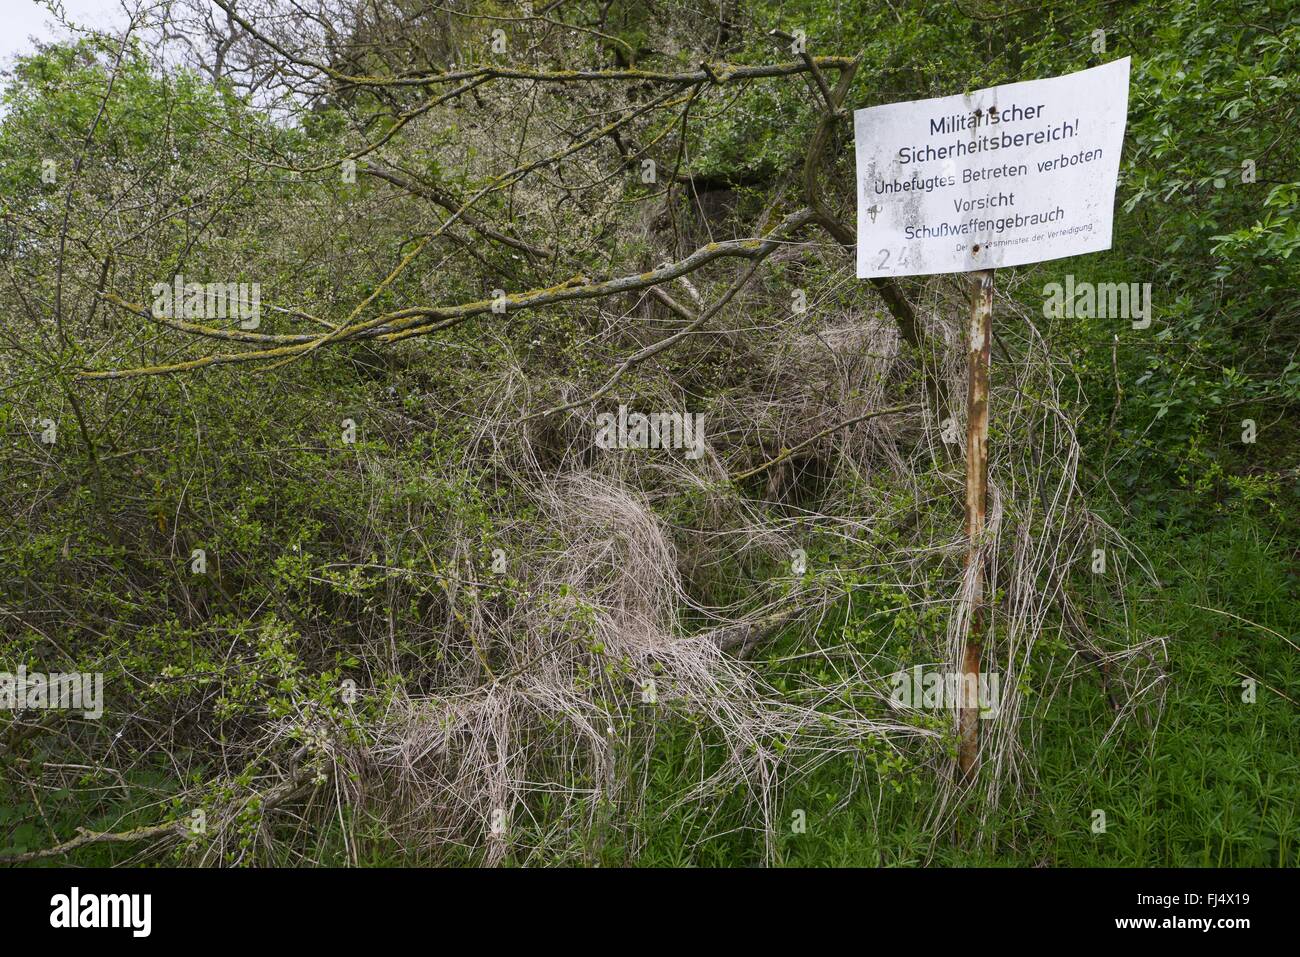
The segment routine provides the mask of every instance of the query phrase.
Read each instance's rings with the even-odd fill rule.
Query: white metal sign
[[[1008,84],[964,94],[855,110],[858,217],[857,277],[861,278],[960,272],[1036,262],[1109,249],[1112,239],[1114,194],[1126,120],[1130,62],[1128,58],[1066,76]]]

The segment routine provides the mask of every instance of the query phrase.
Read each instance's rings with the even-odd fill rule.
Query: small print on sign
[[[960,272],[1037,262],[1104,250],[1111,247],[1115,188],[1126,121],[1130,62],[1128,58],[1066,76],[1009,84],[959,95],[855,110],[858,217],[857,276],[863,278]]]

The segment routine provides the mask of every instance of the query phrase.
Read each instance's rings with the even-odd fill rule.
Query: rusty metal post
[[[973,573],[974,585],[962,658],[961,700],[958,704],[958,764],[962,780],[968,780],[976,767],[979,738],[979,701],[970,699],[978,688],[983,639],[987,621],[985,544],[982,539],[986,521],[989,405],[989,380],[994,281],[994,272],[990,269],[974,272],[968,344],[967,446],[965,488],[965,522],[968,541],[967,570]]]

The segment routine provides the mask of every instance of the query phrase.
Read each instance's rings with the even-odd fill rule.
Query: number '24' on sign
[[[900,248],[897,259],[891,266],[889,262],[890,258],[890,251],[886,248],[881,248],[878,254],[880,258],[876,268],[879,269],[892,268],[896,269],[905,267],[909,265],[908,252],[906,248]]]

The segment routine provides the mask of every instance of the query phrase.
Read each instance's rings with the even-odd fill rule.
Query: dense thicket
[[[1296,548],[1300,315],[1299,8],[1276,0],[1007,4],[897,0],[687,3],[678,0],[535,3],[185,0],[134,20],[129,31],[45,47],[14,65],[0,117],[0,671],[103,672],[106,713],[96,721],[68,711],[0,712],[0,856],[207,863],[921,861],[1019,858],[1023,863],[1296,863]],[[1112,251],[998,273],[989,551],[997,601],[984,664],[1002,676],[1003,706],[984,726],[980,775],[969,788],[953,782],[951,714],[891,704],[891,674],[955,661],[964,623],[961,443],[964,408],[964,276],[874,284],[854,279],[852,109],[1079,70],[1131,55],[1132,92]],[[1152,284],[1153,323],[1046,316],[1043,287],[1070,274],[1080,281]],[[156,315],[154,285],[176,278],[259,287],[257,322]],[[700,451],[602,448],[597,416],[620,410],[701,416]],[[1104,836],[1088,829],[1098,807],[1113,823]]]

